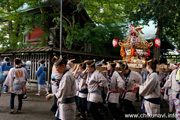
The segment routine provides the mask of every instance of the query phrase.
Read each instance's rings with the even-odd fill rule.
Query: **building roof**
[[[46,53],[59,52],[60,50],[56,48],[46,47],[38,47],[36,48],[30,48],[16,49],[12,49],[4,51],[5,50],[0,50],[0,54],[12,54],[27,53]],[[121,59],[121,56],[113,56],[107,55],[109,56],[95,54],[84,52],[75,51],[67,50],[62,50],[62,53],[65,54],[81,55],[88,56],[99,57],[108,58],[117,59]]]
[[[25,3],[15,11],[13,11],[10,13],[18,12],[22,13],[30,11],[37,9],[51,6],[52,7],[53,6],[60,5],[60,2],[57,0],[52,0],[52,2],[49,1],[51,0],[42,0],[41,5],[40,6],[32,7],[30,6],[26,3]],[[0,16],[0,19],[7,20],[5,18],[9,16],[10,15],[2,15],[4,16]],[[64,0],[63,1],[64,3]]]
[[[40,13],[42,8],[49,8],[54,6],[58,6],[60,5],[60,1],[58,0],[42,0],[42,4],[40,6],[32,7],[26,4],[26,3],[15,11],[12,11],[13,14],[13,12],[17,12],[17,11],[21,13],[25,13],[32,14]],[[84,21],[87,21],[92,22],[92,21],[87,13],[85,9],[82,9],[81,11],[81,15],[82,13],[84,17],[83,16]],[[4,16],[0,16],[0,20],[3,21],[7,21],[7,17],[9,17],[9,15],[2,15]],[[70,0],[62,0],[63,2],[63,6],[64,6],[68,3],[69,3]]]

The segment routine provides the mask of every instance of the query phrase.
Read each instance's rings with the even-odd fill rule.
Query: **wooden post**
[[[30,81],[32,78],[32,62],[31,53],[28,53],[27,58],[27,60],[31,61],[31,65],[29,69],[30,69]]]

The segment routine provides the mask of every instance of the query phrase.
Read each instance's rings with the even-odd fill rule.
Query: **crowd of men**
[[[180,118],[180,101],[179,97],[180,85],[180,66],[178,67],[179,64],[169,64],[169,72],[156,72],[156,68],[159,61],[155,59],[152,59],[147,62],[146,69],[148,71],[143,71],[139,72],[133,71],[129,68],[127,63],[109,61],[105,62],[106,61],[87,60],[80,63],[75,63],[75,61],[66,59],[61,57],[54,56],[52,60],[53,64],[51,78],[51,84],[52,92],[53,93],[49,94],[48,89],[46,85],[46,75],[47,69],[44,64],[45,62],[42,58],[38,62],[40,65],[36,73],[38,77],[38,92],[36,95],[40,96],[41,85],[43,85],[47,93],[46,99],[49,100],[54,97],[54,102],[50,111],[54,112],[56,120],[75,120],[77,112],[81,120],[86,120],[88,115],[94,120],[102,120],[105,118],[100,114],[99,110],[103,110],[107,115],[109,110],[114,120],[125,119],[125,114],[137,114],[136,109],[132,103],[137,100],[139,100],[139,95],[141,96],[142,104],[142,113],[149,115],[156,114],[160,114],[160,105],[162,101],[161,97],[162,95],[169,105],[169,112],[173,114],[173,104],[175,105],[176,113],[176,119],[179,120]],[[9,58],[5,58],[3,63],[1,64],[0,73],[0,88],[4,87],[4,92],[7,92],[9,86],[11,95],[10,102],[10,113],[14,113],[14,98],[17,94],[19,103],[17,113],[22,113],[21,109],[22,107],[22,100],[26,91],[26,82],[29,77],[28,69],[22,66],[23,62],[20,58],[16,58],[14,61],[15,66],[13,68],[9,63]],[[10,68],[4,70],[3,65],[6,61],[6,66]],[[108,109],[103,105],[107,103]],[[3,79],[1,81],[1,75]]]
[[[52,79],[52,87],[54,92],[46,97],[48,99],[55,98],[55,101],[58,101],[60,107],[53,107],[56,114],[56,119],[75,119],[77,109],[80,113],[80,118],[85,120],[87,115],[91,115],[94,120],[101,120],[105,118],[101,115],[98,110],[101,109],[106,113],[107,111],[103,104],[106,103],[108,104],[108,108],[110,112],[115,120],[124,119],[126,114],[137,114],[136,108],[134,107],[132,103],[139,98],[139,95],[142,96],[142,113],[149,115],[156,114],[160,114],[160,104],[162,103],[161,96],[163,95],[165,100],[169,103],[169,112],[172,113],[173,112],[172,105],[174,103],[176,107],[179,103],[179,87],[178,81],[180,81],[178,76],[180,75],[178,67],[176,64],[169,64],[170,72],[156,72],[156,68],[159,61],[155,59],[150,60],[147,62],[146,69],[147,71],[136,72],[131,70],[126,63],[117,62],[115,63],[111,61],[105,62],[104,61],[98,62],[94,60],[88,60],[78,64],[73,63],[73,61],[69,60],[68,63],[65,59],[57,59],[54,64],[54,71],[52,71],[52,75],[56,73],[57,79]],[[179,105],[176,109],[176,119],[179,119]],[[175,84],[170,84],[169,81],[173,83]],[[166,92],[163,91],[166,89]],[[168,94],[167,89],[169,92]]]

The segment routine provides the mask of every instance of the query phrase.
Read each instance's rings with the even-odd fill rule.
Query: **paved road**
[[[10,108],[9,107],[10,103],[9,102],[10,98],[10,94],[2,94],[2,96],[0,98],[0,120],[53,120],[54,116],[49,110],[53,101],[53,100],[48,101],[46,100],[45,99],[45,95],[39,96],[35,96],[35,92],[31,92],[29,93],[28,94],[28,98],[25,100],[23,100],[23,109],[22,107],[23,114],[9,114],[9,112],[8,112]],[[17,95],[15,98],[15,111],[17,108],[18,103]]]
[[[23,106],[22,111],[23,109],[23,114],[9,114],[9,106],[10,94],[2,94],[2,96],[0,98],[0,120],[53,120],[55,119],[53,113],[50,112],[50,109],[53,102],[53,100],[47,101],[45,98],[45,92],[40,96],[35,96],[35,92],[31,92],[33,91],[29,92],[28,93],[28,98],[25,100],[23,100]],[[161,113],[168,113],[168,105],[165,103],[164,102],[162,107],[161,105]],[[136,108],[139,113],[141,112],[140,105],[141,107],[141,103],[139,102],[135,102],[132,104],[134,104]],[[102,111],[102,113],[106,119],[107,120],[112,120],[112,118],[110,114],[109,115],[105,114]],[[15,109],[17,109],[17,97],[16,95],[15,102]],[[80,119],[77,116],[76,120]],[[88,118],[88,120],[92,119],[90,118]],[[172,119],[170,120],[174,120],[176,119]],[[169,120],[171,119],[166,119]],[[164,118],[163,120],[165,120]]]

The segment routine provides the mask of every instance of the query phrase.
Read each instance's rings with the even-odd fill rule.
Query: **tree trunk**
[[[161,41],[162,27],[162,21],[160,20],[158,20],[157,32],[156,33],[156,38],[160,38]],[[155,47],[154,47],[153,52],[154,54],[153,53],[153,58],[155,58],[159,60],[160,56],[161,46],[159,48]]]
[[[156,34],[156,38],[159,38],[161,41],[161,37],[163,33],[163,26],[162,13],[162,9],[164,8],[160,8],[160,14],[159,12],[158,22]],[[159,60],[160,56],[161,46],[159,48],[155,47],[154,47],[153,52],[154,54],[153,53],[153,58],[155,58]],[[164,0],[161,0],[162,5],[164,2]]]
[[[12,21],[8,21],[9,31],[9,40],[11,44],[13,50],[14,48],[15,47],[13,43],[14,43],[12,39],[12,35],[13,27]],[[9,7],[7,10],[10,14],[11,11]]]
[[[16,28],[16,34],[15,34],[18,39],[19,36],[20,28],[20,24],[18,24]]]

